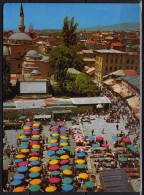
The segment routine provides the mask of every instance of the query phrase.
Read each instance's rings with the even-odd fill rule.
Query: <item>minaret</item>
[[[20,13],[20,23],[18,27],[19,27],[19,31],[22,32],[26,31],[25,30],[24,21],[24,15],[22,3],[21,2]]]

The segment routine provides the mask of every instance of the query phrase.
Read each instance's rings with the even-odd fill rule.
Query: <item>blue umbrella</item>
[[[112,106],[112,109],[117,109],[119,107],[115,106]]]
[[[23,138],[20,140],[24,141],[28,141],[30,139],[28,138]]]
[[[112,136],[112,139],[115,140],[119,140],[120,138],[116,136]]]
[[[60,144],[56,143],[51,143],[52,148],[54,146],[58,146]]]
[[[20,180],[13,180],[11,183],[11,185],[16,186],[21,184],[23,182]]]
[[[55,154],[55,151],[52,151],[50,150],[46,153],[51,156],[51,155]]]
[[[17,159],[13,161],[15,162],[13,163],[19,163],[23,161],[23,159]]]
[[[33,161],[29,163],[32,165],[39,165],[40,163],[40,161]]]
[[[54,176],[59,175],[60,175],[60,171],[51,171],[51,175],[56,175]]]
[[[52,129],[59,128],[59,126],[53,126]]]
[[[29,147],[28,145],[21,145],[20,147],[21,149],[25,149]]]
[[[14,177],[15,180],[20,180],[24,178],[25,176],[22,174],[15,174]]]
[[[39,131],[41,129],[37,128],[33,128],[34,131]]]
[[[22,166],[17,169],[19,173],[20,172],[24,172],[28,170],[28,167],[24,166]]]
[[[60,131],[64,131],[68,129],[66,128],[60,128]]]
[[[29,145],[29,142],[21,142],[21,146],[24,145]]]
[[[49,124],[54,124],[56,122],[54,121],[50,121]]]
[[[27,131],[25,131],[24,134],[28,135],[32,132]]]
[[[66,140],[62,139],[61,138],[60,142],[68,142]]]
[[[64,185],[62,188],[63,191],[69,191],[73,189],[73,186],[69,184],[68,185]]]
[[[56,154],[64,154],[66,152],[63,150],[58,150],[57,149]]]
[[[80,157],[84,157],[85,155],[85,153],[81,152],[76,154],[78,155],[76,156]]]
[[[93,136],[88,136],[88,139],[92,141],[92,140],[96,140],[97,139]]]
[[[32,138],[30,139],[34,141],[39,140],[39,138]]]

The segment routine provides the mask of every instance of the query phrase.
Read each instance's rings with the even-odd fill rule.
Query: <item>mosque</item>
[[[30,25],[29,29],[27,32],[25,31],[24,16],[24,12],[23,7],[21,2],[20,10],[20,14],[19,16],[20,18],[18,28],[19,32],[17,32],[13,33],[13,31],[5,32],[3,36],[3,55],[9,57],[10,65],[10,69],[11,75],[16,75],[17,78],[22,78],[24,79],[29,78],[34,79],[41,78],[46,79],[51,75],[52,75],[53,71],[49,64],[48,59],[48,57],[41,48],[39,43],[42,39],[45,44],[45,45],[50,46],[47,38],[44,38],[37,35],[34,30],[32,25]]]

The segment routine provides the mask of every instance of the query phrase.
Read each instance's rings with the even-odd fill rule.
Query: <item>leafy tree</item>
[[[76,30],[78,26],[78,23],[74,23],[74,17],[72,17],[69,21],[68,17],[65,17],[64,19],[62,32],[63,42],[65,46],[69,47],[71,45],[76,45],[77,43],[77,39],[78,39],[77,35]]]

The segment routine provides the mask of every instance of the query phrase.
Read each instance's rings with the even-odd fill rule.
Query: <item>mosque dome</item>
[[[32,39],[30,36],[25,33],[21,32],[19,32],[12,34],[9,38],[9,40],[20,40],[31,41]]]
[[[25,56],[28,57],[40,57],[39,53],[38,52],[34,50],[31,50],[27,52]]]

